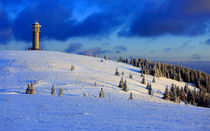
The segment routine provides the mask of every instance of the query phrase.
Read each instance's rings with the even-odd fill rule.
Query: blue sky
[[[46,50],[58,51],[81,54],[86,54],[90,51],[94,54],[101,56],[108,55],[114,57],[122,56],[127,57],[133,56],[136,57],[163,58],[171,59],[200,60],[210,60],[210,0],[123,0],[37,0],[33,1],[27,0],[0,0],[0,50],[25,50],[31,46],[32,35],[31,30],[31,24],[37,21],[42,25],[40,36],[40,46]]]

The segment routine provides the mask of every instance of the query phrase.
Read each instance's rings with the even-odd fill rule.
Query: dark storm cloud
[[[107,50],[105,50],[99,47],[94,47],[96,48],[93,48],[79,52],[79,54],[84,55],[89,55],[91,52],[91,55],[98,55],[105,54],[111,51]]]
[[[126,30],[127,29],[123,29],[118,35],[137,36],[147,37],[158,36],[167,34],[178,35],[184,35],[189,36],[205,34],[206,33],[206,29],[210,26],[209,19],[210,21],[210,4],[209,0],[167,0],[167,1],[160,3],[156,4],[152,2],[150,4],[146,5],[144,9],[135,17],[131,23],[131,27]]]
[[[121,0],[88,0],[90,1],[82,0],[75,1],[71,0],[38,0],[34,1],[18,0],[2,0],[0,3],[5,10],[12,10],[13,7],[21,9],[19,13],[15,16],[13,20],[9,22],[8,18],[0,16],[2,21],[7,23],[4,30],[1,30],[0,38],[1,41],[3,35],[12,33],[15,40],[31,41],[31,24],[37,20],[42,25],[40,39],[54,39],[64,41],[71,37],[92,37],[99,36],[103,37],[106,36],[120,28],[124,27],[119,33],[120,36],[130,36],[149,37],[158,36],[166,34],[181,35],[198,35],[206,33],[207,26],[209,28],[210,14],[210,4],[209,0],[166,0],[157,1],[151,0],[130,0],[128,3]],[[97,7],[98,10],[92,12],[79,21],[74,17],[74,12],[82,7],[88,9],[92,7]],[[80,3],[87,3],[80,6],[77,5]]]
[[[31,33],[30,35],[31,30],[30,26],[33,22],[37,20],[41,25],[43,25],[41,29],[43,34],[39,36],[42,38],[64,40],[68,39],[69,37],[88,36],[86,37],[99,36],[103,36],[108,34],[121,23],[119,19],[113,15],[114,14],[104,12],[94,13],[91,14],[81,22],[76,21],[72,16],[73,8],[68,10],[57,2],[57,3],[53,1],[54,2],[49,2],[34,4],[34,5],[24,9],[21,12],[17,17],[17,19],[15,19],[13,27],[14,33],[15,38],[18,40],[30,41],[31,39]]]
[[[81,50],[83,45],[80,43],[73,43],[69,44],[69,46],[66,50],[65,48],[65,52],[72,53],[72,52],[76,52],[80,50]]]
[[[205,44],[210,45],[210,39],[207,39],[205,42]]]
[[[40,35],[41,38],[46,37],[44,38],[52,39],[63,40],[67,38],[68,36],[68,30],[71,25],[68,24],[68,22],[72,23],[74,21],[69,20],[67,21],[68,18],[71,17],[71,13],[70,13],[64,8],[56,3],[52,3],[50,2],[48,3],[36,4],[27,8],[26,8],[19,14],[15,20],[13,25],[14,35],[17,40],[31,41],[31,24],[37,20],[42,26],[41,31],[42,35]]]
[[[0,44],[6,44],[4,43],[11,39],[12,34],[11,36],[12,31],[11,26],[11,25],[8,20],[7,15],[4,11],[0,10]]]
[[[201,59],[202,56],[200,54],[196,53],[191,56],[192,59],[197,59],[195,60]]]

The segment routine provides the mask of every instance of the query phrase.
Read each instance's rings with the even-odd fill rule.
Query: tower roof
[[[32,27],[41,27],[41,25],[36,21],[33,25],[32,23]]]
[[[37,21],[33,24],[38,25],[39,25],[39,23]]]

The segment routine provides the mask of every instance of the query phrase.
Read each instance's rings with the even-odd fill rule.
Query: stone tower
[[[39,50],[39,34],[41,25],[36,21],[33,25],[32,23],[33,40],[32,50]]]

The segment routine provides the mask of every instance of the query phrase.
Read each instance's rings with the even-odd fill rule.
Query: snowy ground
[[[169,102],[161,99],[166,86],[174,83],[179,86],[184,86],[184,83],[164,78],[156,78],[156,83],[152,83],[152,87],[155,91],[153,97],[147,95],[146,85],[140,83],[142,78],[138,68],[126,64],[108,60],[100,63],[101,58],[92,57],[55,52],[37,51],[19,51],[17,52],[0,52],[0,131],[9,130],[91,130],[210,130],[210,110],[206,108],[197,107]],[[114,76],[116,67],[120,73],[124,72],[124,79],[127,79],[129,92],[125,92],[117,87],[122,76]],[[28,83],[34,81],[35,85],[36,95],[25,95],[24,93]],[[57,93],[60,87],[64,87],[64,95],[61,97],[50,95],[52,84],[55,84]],[[104,88],[105,94],[105,98],[98,98],[100,88]],[[147,75],[145,80],[150,83],[154,77]],[[134,95],[134,100],[128,100],[131,90]],[[75,65],[75,70],[71,72],[71,65]],[[133,79],[129,79],[129,73],[133,74]],[[83,97],[84,92],[88,93],[88,97]],[[96,81],[97,86],[93,86]],[[190,86],[192,90],[194,88]]]

